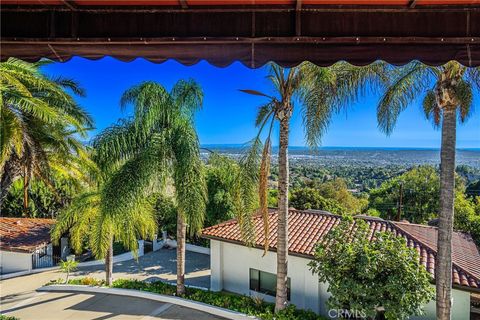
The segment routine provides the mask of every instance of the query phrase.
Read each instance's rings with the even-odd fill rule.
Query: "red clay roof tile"
[[[312,210],[301,210],[289,209],[289,253],[304,256],[313,256],[316,244],[322,241],[328,232],[339,223],[340,217],[324,211]],[[405,238],[409,247],[416,249],[419,254],[420,262],[434,278],[435,276],[435,265],[437,228],[433,227],[402,222],[394,222],[366,216],[357,217],[363,219],[370,225],[370,240],[374,240],[374,234],[378,231],[386,231]],[[455,231],[452,240],[452,259],[453,263],[452,278],[453,284],[473,288],[480,288],[480,255],[478,249],[469,235]],[[236,220],[232,219],[223,223],[202,230],[202,237],[238,243],[243,243],[239,226]],[[275,250],[277,241],[277,211],[270,211],[269,222],[269,232],[270,250]],[[256,247],[263,248],[264,240],[262,216],[257,215],[253,217],[256,238],[254,243]]]
[[[50,242],[50,229],[55,224],[55,220],[51,219],[23,218],[12,218],[0,217],[0,249],[6,251],[33,252],[35,248]]]

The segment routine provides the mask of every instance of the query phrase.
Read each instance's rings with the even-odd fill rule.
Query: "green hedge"
[[[313,313],[315,312],[296,309],[294,305],[291,305],[280,313],[274,315],[274,305],[255,298],[222,292],[215,292],[192,288],[187,288],[184,298],[243,313],[255,316],[261,319],[270,320],[321,320],[325,319]],[[151,283],[142,282],[137,280],[124,280],[120,279],[113,282],[113,287],[118,288],[131,289],[145,291],[167,295],[175,295],[176,291],[176,286],[159,281]]]
[[[313,312],[298,309],[293,305],[288,306],[286,309],[276,314],[273,313],[274,309],[274,304],[265,302],[261,299],[238,295],[230,293],[209,291],[193,288],[186,288],[186,294],[182,297],[188,299],[239,312],[254,316],[266,320],[325,320],[325,318],[319,316]],[[116,288],[129,289],[144,291],[160,294],[174,296],[176,295],[176,286],[159,281],[148,283],[136,280],[130,280],[120,279],[113,282],[112,287]],[[104,285],[103,281],[96,280],[92,278],[82,278],[70,280],[68,284],[100,285]]]
[[[0,320],[19,320],[18,318],[11,316],[1,315],[0,313]]]

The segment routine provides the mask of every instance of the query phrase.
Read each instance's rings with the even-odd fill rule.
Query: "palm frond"
[[[191,234],[195,234],[203,227],[203,223],[205,216],[206,200],[207,200],[205,179],[199,152],[199,142],[195,131],[190,123],[179,119],[179,121],[173,129],[172,136],[172,151],[175,159],[174,170],[174,174],[175,196],[177,203],[179,214],[181,214],[188,225],[189,230]]]
[[[144,82],[127,90],[122,96],[120,103],[121,107],[124,108],[129,105],[133,105],[135,117],[134,118],[137,125],[142,127],[143,132],[154,131],[163,125],[171,122],[175,117],[175,113],[179,112],[178,108],[176,108],[170,95],[164,87],[157,83],[153,82]]]
[[[392,133],[400,113],[423,91],[427,90],[429,85],[432,73],[431,68],[418,62],[414,62],[402,67],[394,68],[388,76],[392,78],[385,92],[381,98],[377,110],[378,127],[388,135]]]
[[[171,91],[171,95],[174,103],[183,115],[184,114],[188,118],[193,120],[194,113],[202,108],[204,95],[201,87],[193,78],[188,80],[179,80],[174,86]]]
[[[251,245],[255,239],[255,232],[252,221],[252,216],[259,206],[259,186],[261,157],[263,148],[263,144],[260,137],[260,130],[259,133],[249,144],[244,155],[240,161],[240,170],[235,185],[233,198],[234,200],[234,213],[238,220],[243,239],[247,245]]]
[[[455,95],[459,103],[459,119],[462,123],[466,122],[473,112],[473,91],[472,84],[462,79],[457,84],[455,87]]]
[[[167,174],[161,170],[168,170],[169,166],[165,164],[169,160],[164,155],[166,141],[162,137],[154,136],[151,142],[144,151],[129,160],[116,171],[107,181],[102,191],[102,198],[101,211],[102,215],[108,215],[116,219],[120,219],[128,217],[128,213],[135,209],[148,195],[156,192],[155,188],[159,179]]]
[[[441,123],[442,110],[439,107],[437,103],[436,98],[435,90],[428,90],[424,98],[423,103],[423,109],[425,116],[428,120],[431,120],[434,127],[438,129],[440,127]]]
[[[73,249],[77,252],[81,252],[84,241],[87,237],[89,225],[96,219],[100,202],[100,197],[99,192],[94,191],[84,193],[73,199],[70,205],[60,212],[57,218],[56,223],[51,232],[52,242],[56,245],[58,244],[61,237],[65,234],[69,233],[71,238],[71,242]]]
[[[270,116],[275,112],[276,101],[272,100],[265,104],[260,106],[258,110],[255,122],[255,126],[258,127],[260,126],[267,121]]]
[[[473,85],[471,86],[476,88],[476,90],[480,91],[480,67],[476,67],[472,68],[467,68],[466,73],[466,81],[467,81],[472,84]]]
[[[129,159],[137,154],[141,149],[145,147],[151,134],[145,132],[131,120],[120,119],[116,124],[105,129],[95,137],[92,143],[95,151],[94,157],[96,161],[103,169],[108,170],[116,169]]]
[[[302,110],[303,122],[306,142],[309,147],[314,148],[318,147],[324,134],[329,126],[332,115],[335,111],[331,109],[333,107],[323,98],[315,93],[313,94],[306,94],[303,99]]]
[[[269,223],[268,200],[268,178],[270,174],[271,148],[271,141],[269,135],[266,140],[263,148],[260,169],[260,179],[259,190],[260,210],[263,220],[264,233],[265,237],[264,246],[264,251],[263,255],[267,254],[269,247],[269,237],[267,236],[269,233]]]

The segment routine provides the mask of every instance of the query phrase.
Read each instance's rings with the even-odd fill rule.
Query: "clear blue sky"
[[[76,79],[87,91],[87,98],[79,98],[78,102],[94,117],[96,128],[92,135],[110,125],[120,118],[128,115],[128,110],[124,113],[120,112],[119,101],[122,93],[128,88],[143,81],[152,80],[159,82],[169,89],[178,80],[184,78],[195,78],[204,88],[204,109],[197,114],[196,124],[201,144],[242,144],[251,139],[255,133],[254,121],[257,108],[264,100],[260,97],[243,94],[238,89],[254,89],[270,93],[271,88],[265,76],[266,69],[250,69],[237,62],[225,68],[218,68],[204,62],[191,66],[184,66],[174,61],[169,61],[162,64],[156,64],[140,59],[127,63],[110,58],[93,61],[81,58],[74,58],[68,62],[49,65],[44,69],[48,74],[61,75]],[[434,130],[429,122],[425,120],[420,108],[420,101],[415,101],[400,117],[395,132],[388,138],[377,129],[375,108],[377,99],[373,94],[363,98],[346,112],[335,116],[330,127],[323,140],[322,146],[374,147],[399,147],[436,148],[440,146],[440,131]],[[457,144],[459,148],[480,148],[480,98],[477,91],[474,103],[477,110],[467,123],[458,127]],[[302,121],[298,114],[292,120],[291,146],[304,146]]]

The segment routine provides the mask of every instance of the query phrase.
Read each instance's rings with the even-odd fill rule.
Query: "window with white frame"
[[[276,292],[276,274],[274,274],[262,271],[256,269],[250,268],[250,290],[266,294],[271,296],[275,296]],[[290,277],[287,280],[287,299],[290,300]]]

